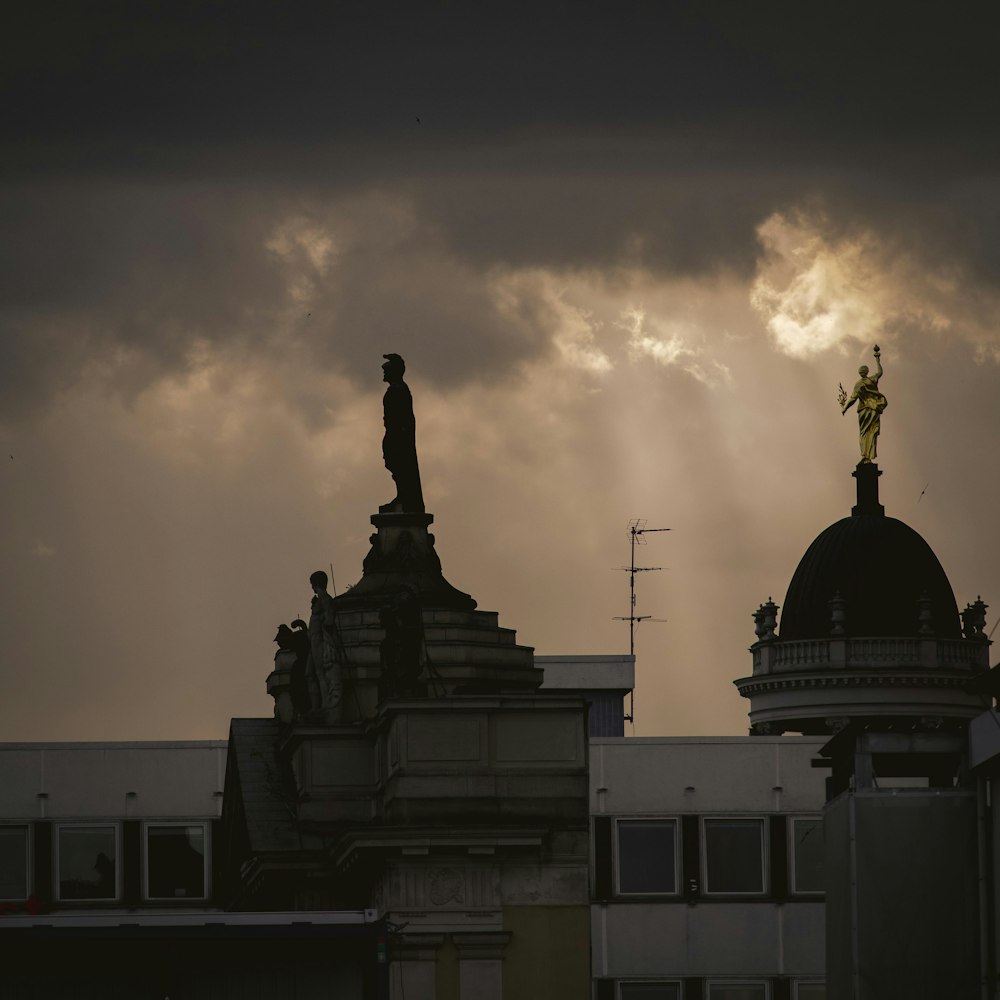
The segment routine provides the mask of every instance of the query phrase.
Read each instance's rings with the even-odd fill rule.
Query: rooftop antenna
[[[646,533],[670,531],[670,528],[647,528],[647,519],[632,519],[628,525],[630,540],[630,566],[618,568],[629,573],[629,602],[630,614],[626,616],[615,616],[615,620],[629,621],[629,648],[630,656],[635,656],[635,627],[637,623],[646,620],[662,622],[666,620],[647,615],[636,615],[635,575],[640,572],[661,571],[663,567],[636,567],[635,562],[635,550],[637,545],[648,544],[644,537]],[[630,693],[630,706],[629,713],[625,715],[625,720],[634,723],[634,688]]]

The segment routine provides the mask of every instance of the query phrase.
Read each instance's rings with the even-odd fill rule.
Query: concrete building
[[[818,1000],[824,996],[823,774],[810,766],[825,741],[806,737],[598,738],[591,741],[591,808],[593,819],[593,893],[591,937],[596,1000]]]
[[[223,908],[221,814],[227,749],[224,742],[0,744],[0,947],[3,957],[0,997],[33,1000],[62,998],[265,997],[324,997],[334,984],[343,997],[377,996],[379,926],[374,911],[341,911],[305,915],[285,912],[233,913]]]

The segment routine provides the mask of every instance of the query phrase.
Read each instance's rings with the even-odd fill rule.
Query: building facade
[[[591,937],[596,999],[601,1000],[816,1000],[824,996],[824,868],[822,814],[825,776],[810,765],[825,741],[806,737],[655,737],[591,740],[591,782],[593,895]]]

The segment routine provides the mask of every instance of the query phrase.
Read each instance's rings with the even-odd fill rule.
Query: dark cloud
[[[986,5],[969,4],[947,9],[936,3],[807,5],[790,3],[701,2],[582,4],[337,3],[303,3],[286,7],[260,2],[205,3],[176,0],[170,3],[21,4],[5,25],[3,54],[4,133],[14,152],[32,160],[52,142],[71,156],[91,156],[103,144],[124,140],[134,156],[142,144],[203,146],[240,140],[333,145],[379,136],[396,138],[420,125],[452,143],[529,128],[575,131],[615,127],[706,128],[748,141],[798,136],[829,151],[863,138],[958,141],[970,155],[996,149],[984,126],[993,112],[992,35],[985,28]],[[33,154],[24,143],[43,143]]]
[[[508,376],[526,359],[549,350],[553,319],[543,299],[526,293],[513,312],[499,308],[493,282],[510,268],[599,273],[604,282],[636,269],[664,276],[752,276],[760,253],[756,229],[772,212],[806,204],[833,230],[871,229],[936,267],[955,267],[973,300],[1000,278],[1000,202],[990,159],[995,150],[991,41],[975,4],[947,10],[929,3],[829,6],[737,2],[531,5],[454,4],[175,3],[26,3],[11,16],[0,56],[4,89],[0,208],[0,414],[24,413],[82,377],[110,379],[126,395],[191,363],[192,348],[201,341],[258,355],[299,351],[307,362],[359,376],[386,344],[432,350],[442,384]],[[355,234],[325,271],[303,257],[302,247],[277,256],[267,241],[296,218],[341,238],[344,225]],[[406,226],[373,205],[403,205]]]
[[[408,202],[377,195],[307,200],[270,190],[190,185],[91,185],[19,187],[8,199],[8,241],[0,283],[0,414],[8,419],[43,410],[54,394],[85,379],[103,381],[129,398],[157,380],[195,365],[199,346],[246,352],[261,362],[294,354],[304,363],[370,381],[379,354],[393,349],[408,354],[418,344],[437,359],[430,376],[443,384],[506,376],[521,360],[550,349],[545,302],[525,297],[514,310],[500,311],[489,265],[465,263],[449,250],[427,218],[409,216]]]
[[[44,408],[54,393],[85,378],[105,380],[128,397],[164,375],[187,370],[197,344],[244,351],[264,360],[294,352],[307,363],[368,381],[373,358],[386,350],[433,355],[432,378],[443,385],[513,376],[522,362],[550,350],[555,323],[550,304],[525,286],[517,302],[504,309],[495,285],[507,272],[536,268],[567,275],[591,272],[602,283],[639,270],[664,277],[752,277],[761,252],[756,229],[772,212],[804,207],[832,240],[863,230],[877,231],[888,259],[894,247],[953,277],[964,310],[975,309],[984,327],[993,308],[1000,261],[995,222],[1000,206],[998,190],[982,179],[935,192],[911,178],[788,172],[780,165],[754,170],[629,169],[602,171],[581,163],[563,173],[497,170],[479,161],[474,170],[341,183],[306,177],[291,187],[267,175],[235,181],[156,178],[21,181],[0,194],[6,237],[0,255],[0,415],[8,419]],[[327,260],[319,267],[306,246],[310,237],[331,242]],[[638,145],[647,162],[668,152]]]

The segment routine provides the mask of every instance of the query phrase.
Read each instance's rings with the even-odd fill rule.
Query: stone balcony
[[[933,728],[973,718],[985,708],[981,697],[968,689],[970,679],[989,668],[989,642],[984,639],[936,639],[932,637],[835,637],[781,642],[780,638],[762,640],[752,645],[753,673],[734,682],[741,695],[751,701],[751,734],[794,732],[817,735],[838,731],[849,719],[867,718]]]
[[[791,641],[783,642],[779,639],[756,643],[751,649],[753,657],[753,675],[784,673],[819,670],[882,669],[889,667],[959,671],[969,674],[989,669],[989,644],[981,640],[920,638],[908,637],[878,637],[874,638],[833,638]]]

